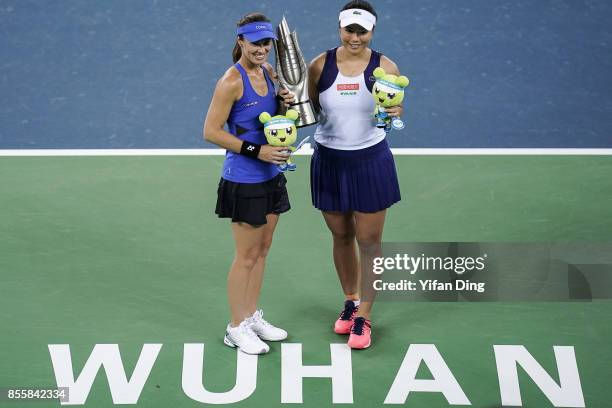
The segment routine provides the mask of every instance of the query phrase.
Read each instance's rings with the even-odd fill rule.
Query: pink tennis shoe
[[[353,321],[354,317],[358,310],[358,306],[356,306],[352,300],[345,300],[344,308],[339,317],[336,321],[334,325],[334,332],[338,334],[349,334],[353,325]]]
[[[354,321],[349,338],[347,345],[351,348],[356,349],[364,349],[369,347],[371,343],[371,322],[363,317],[356,317]]]

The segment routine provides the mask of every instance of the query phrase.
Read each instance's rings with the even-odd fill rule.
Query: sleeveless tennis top
[[[258,118],[261,113],[265,111],[273,115],[277,112],[278,104],[274,84],[270,78],[266,69],[262,67],[268,90],[266,96],[260,96],[253,88],[246,72],[240,63],[234,65],[242,77],[243,89],[243,96],[233,104],[227,122],[229,132],[242,140],[262,145],[267,144],[263,129],[263,125]],[[221,176],[226,180],[243,183],[257,183],[266,181],[276,176],[279,172],[276,165],[242,155],[228,150],[224,162]]]
[[[327,51],[325,63],[318,83],[320,112],[318,125],[314,137],[315,141],[327,147],[342,150],[357,150],[372,146],[383,140],[386,134],[384,129],[377,128],[372,120],[372,116],[375,106],[371,91],[375,80],[373,73],[374,69],[380,65],[381,54],[372,50],[369,63],[363,74],[352,77],[344,76],[337,67],[336,48]]]

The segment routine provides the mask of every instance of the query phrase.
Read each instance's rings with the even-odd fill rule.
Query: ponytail
[[[237,40],[236,42],[232,52],[232,59],[234,64],[241,58],[242,52],[241,48]],[[242,38],[242,36],[238,36],[241,38]]]

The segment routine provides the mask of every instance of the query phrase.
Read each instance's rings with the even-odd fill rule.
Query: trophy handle
[[[289,86],[288,85],[289,83],[284,75],[283,70],[281,64],[277,63],[275,68],[278,79],[279,86],[285,88],[289,90],[291,90]],[[278,41],[274,40],[274,46],[276,55],[279,56],[279,52],[277,42]]]
[[[293,41],[294,43],[294,47],[296,48],[297,54],[302,72],[305,72],[307,77],[308,68],[305,62],[302,51],[301,51],[298,40],[297,32],[295,30],[292,34]]]

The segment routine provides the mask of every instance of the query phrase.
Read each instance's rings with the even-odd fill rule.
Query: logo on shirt
[[[361,88],[359,83],[355,83],[353,84],[337,84],[337,90],[341,96],[352,96],[357,95],[357,91]]]
[[[354,83],[356,84],[339,84],[337,85],[337,89],[338,91],[349,90],[359,90],[359,83]]]
[[[242,105],[242,108],[246,108],[254,106],[258,104],[260,102],[256,101],[254,101],[252,102],[246,103]]]

